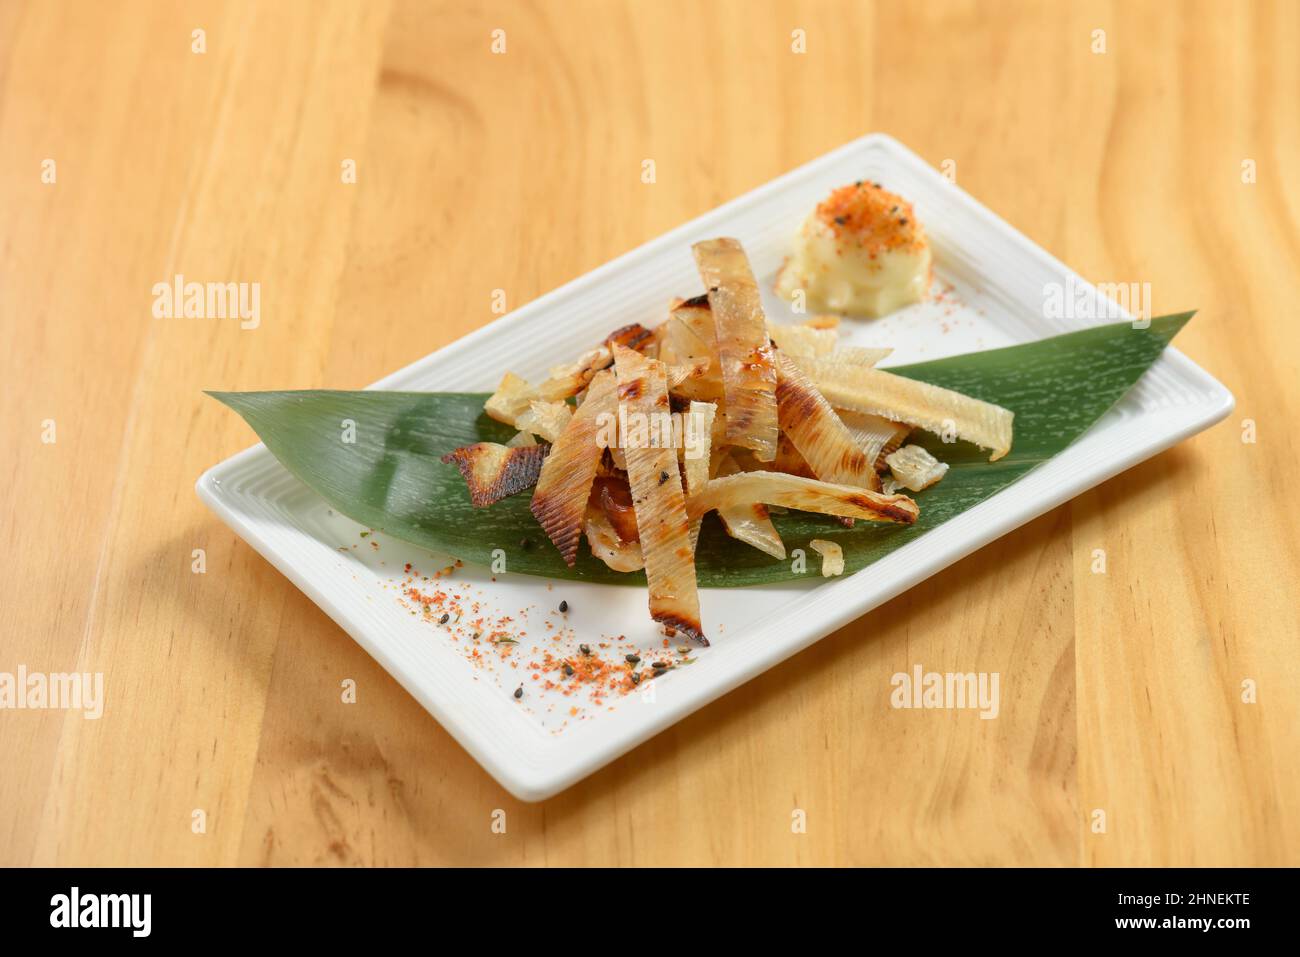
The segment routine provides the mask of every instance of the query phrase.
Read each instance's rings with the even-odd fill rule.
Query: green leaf
[[[530,493],[521,493],[485,509],[473,509],[458,469],[439,460],[444,453],[477,441],[506,442],[515,432],[482,414],[486,394],[313,390],[211,394],[241,415],[281,463],[341,513],[366,526],[473,564],[491,565],[493,549],[505,549],[510,573],[627,584],[645,583],[643,574],[617,574],[592,557],[583,543],[575,569],[568,569],[529,511]],[[812,537],[835,541],[843,547],[846,572],[858,570],[997,492],[1067,447],[1121,398],[1156,359],[1193,313],[1157,318],[1144,330],[1119,322],[1025,344],[893,368],[891,372],[950,388],[1006,407],[1015,413],[1014,445],[1009,455],[991,464],[986,453],[965,443],[945,444],[937,437],[917,432],[913,439],[952,467],[941,483],[915,496],[922,510],[918,523],[909,527],[858,522],[850,530],[825,517],[795,512],[772,517],[789,548],[804,547]],[[788,561],[779,561],[727,537],[713,515],[702,530],[696,559],[700,585],[718,587],[799,579]],[[355,437],[347,435],[347,421],[354,422]]]

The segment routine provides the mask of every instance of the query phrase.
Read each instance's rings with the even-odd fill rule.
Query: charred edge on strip
[[[703,646],[707,648],[710,644],[704,635],[699,622],[687,619],[679,614],[670,612],[662,612],[654,615],[654,619],[662,625],[683,633]]]
[[[538,502],[538,496],[534,495],[530,508],[534,516],[560,552],[567,566],[574,567],[582,530],[581,521],[573,528],[573,517],[565,502],[548,500],[543,502]]]
[[[611,348],[615,346],[621,346],[638,351],[650,341],[654,333],[642,325],[634,323],[617,329],[606,338],[605,345]]]
[[[473,507],[486,507],[536,484],[544,460],[551,447],[548,443],[511,449],[502,459],[495,473],[489,481],[480,481],[475,467],[480,456],[478,452],[490,443],[475,443],[442,456],[441,462],[455,465],[462,475],[468,488]]]
[[[847,498],[848,503],[855,506],[902,524],[913,524],[916,520],[915,512],[904,507],[885,502],[874,501],[864,496],[854,495]]]

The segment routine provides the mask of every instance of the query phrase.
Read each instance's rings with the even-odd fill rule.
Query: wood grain
[[[628,3],[68,3],[0,4],[0,427],[7,452],[1,471],[0,671],[103,671],[109,700],[99,721],[60,711],[0,711],[0,864],[1300,864],[1300,683],[1297,522],[1290,477],[1297,455],[1300,160],[1300,14],[1293,3]],[[721,202],[873,129],[890,132],[937,165],[951,159],[965,188],[1087,277],[1151,283],[1155,312],[1201,308],[1178,345],[1235,391],[1239,407],[1230,420],[1031,523],[717,702],[562,795],[535,807],[512,800],[326,616],[199,505],[191,486],[201,470],[250,443],[247,429],[199,390],[362,385],[490,321],[493,289],[513,308]],[[177,274],[261,283],[262,325],[151,318],[152,284]],[[891,709],[889,677],[918,663],[934,670],[1001,672],[1001,715]],[[338,702],[342,675],[363,689],[356,706]],[[506,54],[490,53],[492,30],[506,30]],[[642,160],[656,161],[656,183],[640,182]],[[807,53],[791,52],[792,30],[805,30]],[[192,30],[206,30],[206,53],[192,53]],[[56,160],[57,181],[41,182],[43,160]],[[493,810],[507,812],[506,834],[491,830]],[[206,574],[190,571],[197,548],[206,550]],[[206,833],[191,830],[194,809],[207,812]]]

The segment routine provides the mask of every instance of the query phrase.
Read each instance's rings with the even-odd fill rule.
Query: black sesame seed
[[[661,485],[667,482],[669,478],[669,475],[667,471],[661,471],[659,478],[659,484]]]
[[[905,226],[909,223],[907,218],[900,218],[899,223],[900,226]]]
[[[835,216],[834,219],[835,223],[839,225],[845,225],[847,222],[847,218],[843,216]]]
[[[439,624],[446,624],[450,618],[450,614],[444,613],[439,620]]]
[[[586,644],[581,644],[579,647],[580,652],[584,655],[589,656],[591,655],[590,647]]]
[[[641,661],[640,656],[633,654],[625,654],[625,659],[628,663],[635,664]]]
[[[523,696],[523,688],[522,683],[516,690],[513,695],[517,699],[521,699]]]
[[[566,676],[571,676],[575,673],[573,667],[566,663],[563,670]]]
[[[666,662],[658,661],[653,663],[653,667],[657,670],[666,670],[669,666]]]
[[[631,677],[633,684],[639,684],[642,676],[639,672],[634,672]]]
[[[558,609],[560,613],[567,613],[569,607],[567,601],[568,600],[563,600],[559,603]]]

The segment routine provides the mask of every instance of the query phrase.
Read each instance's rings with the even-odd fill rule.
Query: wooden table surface
[[[0,429],[4,429],[0,671],[103,672],[107,702],[100,720],[58,710],[0,710],[0,864],[1300,864],[1300,677],[1296,495],[1300,273],[1300,10],[1283,3],[393,2],[99,3],[0,3]],[[251,443],[249,429],[199,390],[362,386],[492,320],[492,290],[516,307],[712,207],[873,129],[891,133],[936,165],[953,160],[960,185],[1086,277],[1151,283],[1154,312],[1201,309],[1177,344],[1236,393],[1229,420],[1030,523],[711,705],[565,793],[537,806],[514,801],[345,633],[198,502],[192,486],[202,470]],[[996,670],[1004,675],[1001,717],[891,710],[888,677],[917,663],[938,671]],[[151,317],[152,285],[175,276],[261,283],[261,325]],[[365,689],[356,706],[339,703],[342,676]],[[642,160],[655,160],[656,183],[642,183]]]

